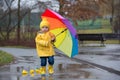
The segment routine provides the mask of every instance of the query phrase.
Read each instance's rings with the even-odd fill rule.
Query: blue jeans
[[[54,63],[54,56],[51,56],[47,57],[40,57],[41,61],[41,66],[46,66],[47,64],[47,59],[49,64],[49,65],[53,65]]]

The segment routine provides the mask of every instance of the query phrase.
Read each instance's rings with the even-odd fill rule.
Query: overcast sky
[[[53,7],[54,5],[53,10],[54,10],[58,11],[59,9],[59,2],[56,0],[37,0],[40,1],[44,2],[51,1],[52,5]]]
[[[35,5],[37,0],[26,0],[21,0],[21,5],[24,5],[24,7],[30,7],[34,5]],[[54,10],[58,11],[59,9],[59,2],[56,0],[38,0],[39,1],[45,2],[50,1],[51,1],[52,5],[53,7],[54,5],[53,10]],[[16,4],[18,1],[19,0],[15,0],[13,3],[12,9],[13,8],[17,8],[19,6]],[[48,6],[48,5],[47,4],[47,6]]]
[[[21,4],[23,7],[23,4],[26,8],[26,6],[29,7],[34,6],[32,5],[36,4],[36,0],[21,0],[20,6]],[[18,4],[18,0],[15,0],[12,4],[13,9],[14,8],[17,8],[18,6],[17,2]]]

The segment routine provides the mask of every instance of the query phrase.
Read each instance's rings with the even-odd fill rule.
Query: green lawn
[[[11,63],[14,59],[15,58],[11,55],[5,52],[0,50],[0,66]]]
[[[102,29],[90,29],[82,30],[78,30],[77,33],[79,33],[84,34],[82,33],[86,34],[90,34],[91,32],[91,34],[104,33],[112,33],[113,32],[111,28],[105,28],[107,29],[104,28]]]
[[[120,44],[120,40],[107,40],[103,42],[105,43],[103,44]],[[84,44],[101,44],[101,41],[84,41]]]
[[[96,19],[93,24],[92,20],[90,20],[78,21],[78,26],[76,26],[77,32],[79,34],[94,34],[107,33],[113,33],[112,27],[110,23],[109,19]],[[120,40],[107,40],[106,39],[105,44],[120,44]],[[87,44],[88,43],[100,43],[100,41],[87,41],[83,42]]]
[[[76,26],[76,28],[79,34],[80,33],[89,33],[87,34],[92,33],[112,33],[113,32],[112,27],[110,23],[109,19],[96,19],[93,23],[93,20],[88,20],[80,21],[76,21],[78,22],[78,26]]]

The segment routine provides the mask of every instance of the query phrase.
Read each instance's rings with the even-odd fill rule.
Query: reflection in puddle
[[[12,74],[8,75],[11,77],[8,79],[1,79],[0,77],[0,80],[53,80],[57,79],[60,80],[64,79],[68,80],[73,79],[88,78],[90,78],[92,76],[90,72],[84,70],[86,69],[93,68],[93,67],[86,64],[75,64],[77,63],[73,64],[68,64],[66,63],[62,64],[63,63],[59,64],[55,67],[55,74],[52,76],[48,76],[48,73],[46,77],[41,77],[41,75],[36,73],[35,72],[32,76],[29,71],[27,75],[22,75],[21,72],[24,68],[29,68],[26,66],[19,66],[21,65],[17,66],[12,66],[14,65],[10,66],[13,68],[10,68],[10,72],[12,72]],[[5,77],[5,75],[1,76],[4,77]]]
[[[83,78],[91,78],[92,74],[88,71],[86,69],[94,68],[94,67],[87,64],[84,64],[80,63],[82,64],[74,63],[66,63],[68,62],[56,64],[54,68],[55,68],[55,74],[53,76],[49,76],[47,72],[47,76],[45,77],[41,77],[41,75],[36,73],[35,71],[34,74],[30,74],[30,70],[32,69],[34,70],[38,67],[39,61],[39,59],[37,64],[37,59],[33,58],[35,57],[29,56],[31,57],[22,56],[23,58],[18,60],[16,64],[13,64],[9,66],[3,68],[3,72],[1,73],[5,75],[2,75],[0,73],[0,80],[57,80],[55,79],[59,80],[66,79],[64,80],[68,80],[72,79],[71,80]],[[25,70],[29,72],[25,75],[23,75],[21,74],[23,69],[25,69]],[[5,72],[4,71],[8,72],[8,76],[5,76],[7,75],[3,73]],[[27,63],[30,62],[31,62],[32,60],[32,63]],[[0,71],[2,71],[1,69]]]
[[[90,78],[92,76],[90,72],[83,70],[81,69],[85,69],[92,68],[94,67],[86,64],[58,64],[58,72],[60,72],[60,75],[58,75],[58,78],[77,78],[75,79],[79,78],[77,79],[82,78]]]
[[[108,60],[113,60],[111,61],[115,60],[113,61],[119,61],[120,60],[120,56],[116,55],[118,56],[115,55],[110,57],[109,56]]]

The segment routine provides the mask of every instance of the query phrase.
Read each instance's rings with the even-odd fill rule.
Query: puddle
[[[92,77],[91,73],[87,71],[81,69],[85,69],[86,67],[86,69],[90,68],[94,68],[93,67],[86,64],[58,64],[58,71],[56,70],[58,74],[59,72],[59,76],[56,77],[60,78],[64,78],[62,79],[69,78],[77,78],[75,79],[84,78],[88,78]]]
[[[29,72],[31,68],[32,69],[35,69],[39,67],[40,63],[40,59],[34,55],[32,51],[28,50],[31,52],[27,52],[25,51],[24,53],[16,54],[16,52],[22,52],[20,51],[16,51],[15,54],[18,57],[14,64],[7,65],[3,67],[0,67],[0,80],[84,80],[99,80],[97,79],[104,80],[120,80],[120,77],[117,75],[115,74],[118,74],[118,71],[112,70],[107,69],[108,68],[103,66],[97,67],[100,65],[96,65],[96,67],[91,66],[92,65],[85,64],[85,62],[81,63],[82,62],[78,60],[68,59],[58,54],[57,53],[57,57],[55,57],[55,66],[54,64],[55,74],[52,76],[48,76],[48,71],[46,77],[41,77],[41,75],[39,74],[34,73],[34,75],[30,75],[29,73],[26,75],[22,76],[21,72],[22,72],[23,69],[27,70]],[[105,50],[103,47],[99,48],[94,47],[96,48],[89,47],[91,48],[87,47],[89,48],[84,47],[86,48],[81,48],[80,53],[80,54],[84,55],[88,54],[88,58],[89,58],[91,54],[103,57],[106,61],[106,59],[115,61],[114,60],[118,61],[120,60],[120,56],[116,55],[119,53],[115,54],[114,53],[115,52],[119,52],[119,49],[117,49],[117,51],[112,49],[113,52],[111,55],[108,50],[112,51],[109,49]],[[85,59],[87,58],[85,55]],[[94,57],[90,57],[93,58],[94,60]],[[10,50],[7,51],[10,52]],[[96,59],[98,58],[96,57],[95,57]],[[34,53],[36,53],[35,51]],[[103,69],[104,67],[105,69]],[[26,54],[27,53],[29,54]],[[115,73],[112,73],[113,72]]]
[[[6,67],[1,68],[0,71],[0,80],[63,80],[61,79],[70,80],[70,79],[73,80],[77,79],[80,80],[82,78],[86,79],[87,77],[87,79],[91,78],[95,78],[95,76],[93,76],[91,72],[87,71],[87,69],[94,69],[94,67],[87,64],[86,64],[75,62],[66,58],[63,58],[62,56],[62,58],[59,56],[56,57],[56,59],[58,63],[55,63],[54,68],[55,72],[54,76],[50,77],[49,75],[48,77],[48,73],[47,71],[47,76],[44,78],[42,78],[40,74],[34,73],[34,75],[32,75],[28,72],[32,69],[35,70],[35,69],[41,67],[39,66],[40,64],[40,59],[36,58],[38,57],[32,56],[20,56],[16,61],[15,63],[10,65]],[[21,74],[23,69],[27,71],[28,73],[28,74],[24,76]]]
[[[69,64],[61,63],[57,65],[55,65],[57,66],[53,68],[55,68],[55,72],[54,76],[50,77],[49,76],[45,77],[47,79],[42,79],[45,80],[54,80],[58,79],[59,80],[63,79],[70,80],[70,78],[73,79],[86,78],[90,78],[92,76],[90,72],[82,70],[83,69],[88,68],[86,69],[90,68],[94,68],[86,64]],[[2,73],[0,72],[1,73],[0,76],[0,80],[42,80],[41,78],[41,75],[39,74],[34,73],[34,76],[33,76],[29,74],[25,75],[27,76],[22,76],[21,73],[23,69],[26,69],[28,72],[30,69],[31,68],[27,65],[26,67],[23,63],[23,66],[19,65],[12,65],[9,67],[4,67]],[[9,69],[7,73],[8,76],[6,76],[6,73],[4,71],[6,68]]]
[[[36,57],[30,56],[21,56],[23,57],[18,59],[20,60],[16,60],[18,61],[14,64],[9,65],[2,68],[0,68],[0,80],[57,80],[55,79],[60,80],[71,80],[69,79],[73,80],[88,79],[95,79],[97,78],[98,80],[98,76],[94,76],[96,75],[90,72],[92,71],[88,71],[92,69],[97,71],[96,68],[90,65],[83,63],[73,62],[75,61],[70,60],[70,63],[69,60],[62,59],[58,57],[56,57],[59,63],[56,63],[54,67],[55,71],[55,72],[54,76],[49,77],[47,72],[47,76],[44,78],[42,78],[40,74],[33,73],[35,74],[33,75],[29,74],[29,71],[32,69],[36,70],[35,69],[40,66],[37,65],[39,65],[39,61]],[[28,72],[28,74],[23,76],[22,73],[21,75],[23,69],[27,70]],[[116,56],[113,57],[112,55],[111,59],[112,59]],[[118,55],[117,57],[119,58]]]
[[[109,57],[108,60],[116,61],[120,61],[120,56],[118,56],[114,55],[114,56]]]

